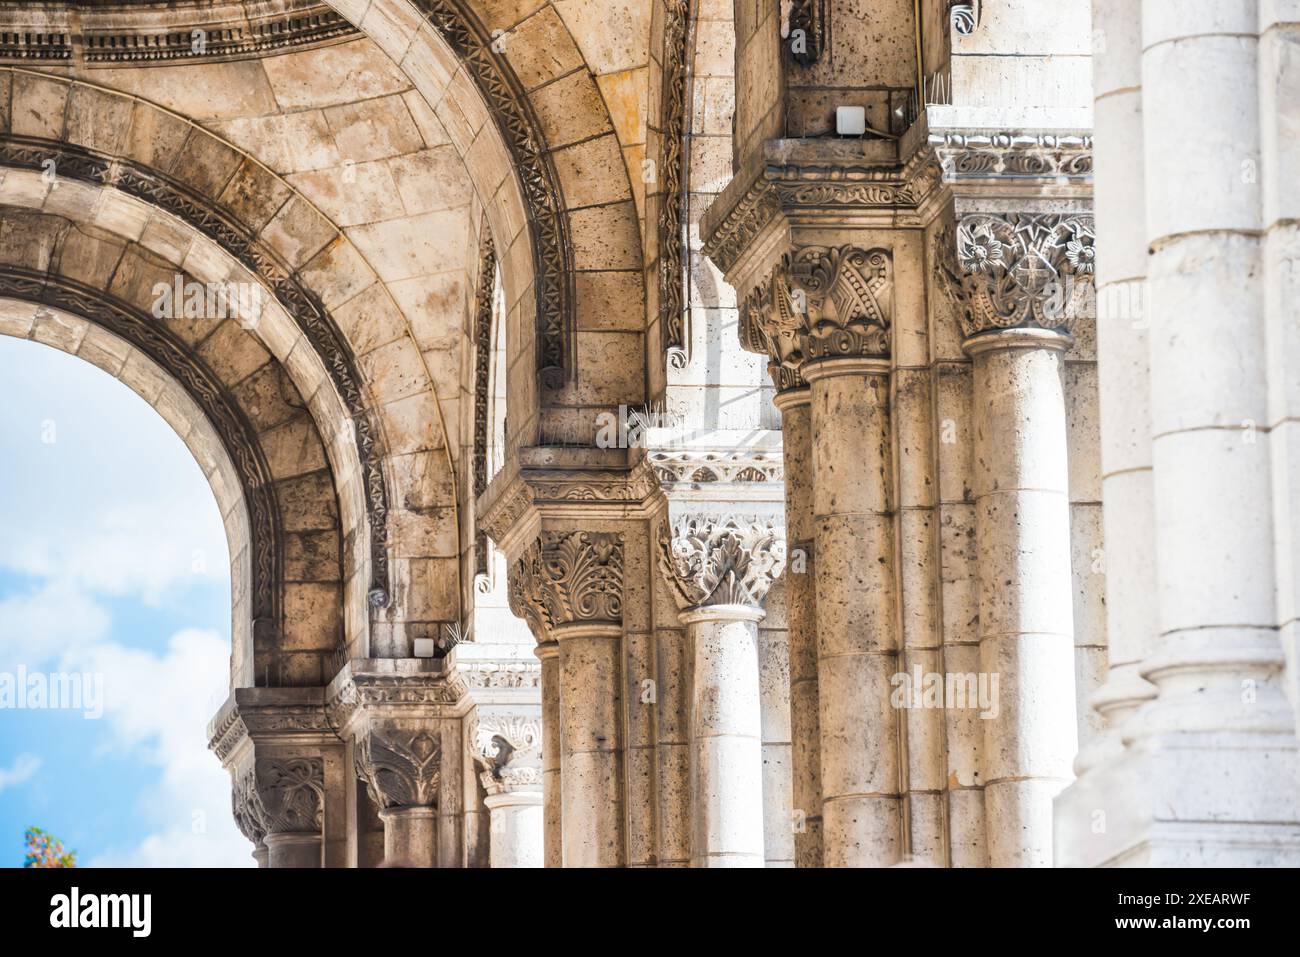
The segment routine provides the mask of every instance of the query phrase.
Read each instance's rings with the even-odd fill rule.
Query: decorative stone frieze
[[[1058,186],[1087,184],[1093,174],[1093,148],[1091,132],[1086,131],[990,130],[943,129],[931,131],[928,136],[928,145],[935,155],[946,183],[962,183],[998,180],[1002,182],[1047,179]]]
[[[659,536],[659,561],[681,608],[717,605],[736,605],[760,608],[769,588],[784,570],[786,557],[784,531],[778,520],[756,515],[724,515],[694,514],[661,525]]]
[[[1095,250],[1092,216],[1084,214],[1014,212],[999,214],[969,213],[959,220],[955,231],[946,227],[935,234],[934,258],[937,282],[953,300],[967,338],[993,330],[1030,327],[1066,331],[1073,317],[1090,312],[1089,303],[1095,299],[1092,288]]]
[[[784,480],[783,458],[778,451],[682,448],[678,449],[659,449],[648,452],[647,458],[661,487],[668,491],[679,485],[695,485],[715,483],[772,483],[779,486]]]

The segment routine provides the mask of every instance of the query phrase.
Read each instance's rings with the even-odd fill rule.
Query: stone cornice
[[[480,526],[512,562],[535,536],[544,519],[588,519],[598,521],[634,517],[647,514],[658,486],[652,472],[644,462],[633,463],[629,448],[547,447],[522,448],[492,481],[477,503]]]
[[[462,712],[467,689],[465,678],[460,674],[443,671],[442,662],[429,659],[357,659],[348,662],[324,691],[324,705],[330,721],[339,736],[345,738],[362,732],[373,723],[398,719],[427,719],[433,717],[453,717]]]
[[[225,766],[231,766],[238,755],[256,742],[306,746],[339,743],[326,712],[322,688],[242,688],[234,690],[210,722],[207,731],[209,747]]]

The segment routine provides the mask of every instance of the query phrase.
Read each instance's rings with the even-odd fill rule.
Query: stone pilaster
[[[236,689],[209,725],[210,747],[232,775],[232,804],[235,820],[242,833],[255,845],[254,857],[262,867],[341,867],[346,865],[346,781],[342,762],[344,746],[334,733],[324,706],[322,689],[298,688]]]
[[[444,672],[442,662],[428,659],[350,661],[326,690],[329,711],[341,737],[353,742],[356,770],[384,826],[385,866],[414,867],[460,866],[462,854],[458,834],[462,809],[455,784],[461,755],[460,720],[466,697],[464,682]]]
[[[764,772],[758,623],[764,616],[762,601],[785,565],[784,533],[779,516],[699,512],[670,518],[659,527],[660,565],[676,595],[693,650],[692,775],[694,802],[693,866],[764,866]]]

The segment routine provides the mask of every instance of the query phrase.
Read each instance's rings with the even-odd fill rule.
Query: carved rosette
[[[685,516],[675,522],[661,524],[659,535],[659,562],[682,609],[716,605],[742,605],[759,609],[774,580],[783,572],[786,560],[786,546],[783,527],[771,517],[735,515],[723,516],[701,514]]]
[[[355,762],[358,775],[365,781],[370,797],[380,809],[436,806],[440,781],[441,747],[436,731],[420,730],[371,731],[357,737]]]
[[[1000,329],[1029,328],[1068,331],[1073,317],[1090,314],[1095,297],[1093,278],[1095,248],[1092,216],[1084,214],[1011,213],[1000,215],[971,213],[960,218],[955,231],[949,226],[936,233],[934,255],[936,277],[954,305],[967,338]]]
[[[527,790],[540,790],[542,783],[542,734],[540,717],[520,715],[490,715],[478,717],[471,732],[471,739],[475,761],[480,768],[480,781],[488,794],[499,794]]]
[[[547,640],[555,628],[571,624],[622,624],[623,536],[617,533],[573,531],[569,532],[543,532],[515,563],[510,572],[509,600],[512,611],[528,622],[539,642]]]
[[[237,785],[235,791],[236,822],[247,837],[260,829],[261,835],[289,833],[319,832],[323,825],[324,761],[319,757],[306,758],[258,758],[248,779]]]

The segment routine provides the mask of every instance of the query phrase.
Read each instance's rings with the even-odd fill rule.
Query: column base
[[[1071,867],[1300,867],[1300,798],[1296,794],[1297,754],[1295,746],[1261,746],[1258,736],[1222,735],[1171,735],[1143,740],[1141,750],[1129,750],[1109,764],[1092,769],[1063,792],[1054,801],[1055,866]]]

